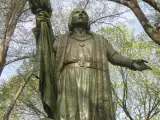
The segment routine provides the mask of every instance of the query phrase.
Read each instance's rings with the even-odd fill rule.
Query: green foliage
[[[25,119],[26,120],[32,120],[39,119],[46,115],[43,110],[40,98],[40,94],[38,90],[39,82],[40,81],[33,77],[32,77],[25,87],[25,88],[18,99],[16,103],[16,105],[10,116],[10,119],[13,120]],[[23,65],[21,67],[18,72],[18,75],[17,75],[13,77],[8,81],[0,86],[0,118],[3,118],[4,113],[5,113],[8,106],[10,105],[11,101],[17,92],[21,85],[25,82],[25,78],[30,70],[31,70],[33,63],[30,61],[24,61]]]
[[[145,116],[149,115],[149,111],[153,110],[150,115],[149,118],[155,119],[158,120],[160,115],[159,111],[160,109],[160,102],[159,104],[160,98],[160,84],[159,79],[160,81],[160,77],[159,70],[160,72],[159,64],[157,64],[159,60],[159,47],[157,46],[152,42],[150,40],[146,34],[142,33],[141,33],[136,36],[134,36],[134,30],[129,30],[126,25],[121,24],[113,27],[106,27],[100,30],[99,33],[105,36],[105,37],[114,47],[117,51],[123,55],[132,59],[144,59],[148,61],[148,65],[153,69],[152,71],[148,70],[143,72],[133,71],[130,70],[125,68],[117,67],[110,65],[110,71],[111,79],[113,86],[113,91],[114,89],[113,95],[117,108],[117,118],[120,119],[124,119],[126,120],[127,113],[121,112],[120,111],[126,107],[126,108],[131,116],[134,120],[141,120],[145,119]],[[126,117],[120,117],[125,115],[126,113]],[[153,114],[156,113],[155,115]]]
[[[0,102],[1,100],[0,104],[1,102],[0,107],[0,118],[2,118],[2,117],[6,111],[5,111],[8,106],[10,103],[10,101],[13,97],[20,86],[20,83],[17,76],[13,77],[8,82],[3,84],[2,86],[1,84],[0,91]]]

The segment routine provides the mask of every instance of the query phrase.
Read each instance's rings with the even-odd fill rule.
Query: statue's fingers
[[[149,69],[151,70],[153,69],[149,66],[145,65],[145,69]]]
[[[149,62],[143,59],[141,59],[141,62],[146,63],[147,63]]]
[[[148,69],[152,70],[152,68],[148,66]]]

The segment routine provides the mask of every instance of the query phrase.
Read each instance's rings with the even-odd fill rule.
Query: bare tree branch
[[[4,63],[6,64],[3,66],[5,66],[11,63],[21,60],[31,58],[33,56],[22,56],[8,61]]]
[[[89,0],[87,0],[86,4],[85,4],[84,8],[85,10],[88,4],[89,4]]]
[[[34,102],[33,104],[31,100],[28,100],[28,102],[23,101],[23,103],[27,105],[29,108],[33,109],[35,113],[36,113],[39,118],[40,118],[40,114],[41,114],[46,117],[47,117],[45,113],[38,109],[34,104]]]
[[[154,0],[141,0],[147,3],[151,6],[156,10],[160,12],[160,4],[158,3]]]
[[[119,15],[123,14],[129,11],[128,9],[127,11],[126,11],[119,13],[111,15],[109,15],[102,17],[99,18],[90,22],[90,24],[93,24],[100,20],[111,17],[115,17]]]
[[[124,85],[123,90],[123,96],[122,107],[125,113],[130,120],[134,120],[133,119],[127,108],[127,104],[128,94],[128,90],[127,77],[125,75],[125,70],[124,72],[122,67],[121,66],[121,71],[120,72],[122,77],[123,83],[123,87]]]
[[[154,27],[153,27],[143,12],[139,6],[137,0],[108,0],[110,1],[118,3],[123,5],[131,9],[136,16],[143,27],[145,31],[152,40],[159,45],[160,45],[160,32]]]

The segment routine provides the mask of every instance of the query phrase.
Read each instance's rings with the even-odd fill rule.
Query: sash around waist
[[[98,63],[91,62],[87,62],[79,61],[80,62],[72,63],[71,63],[64,65],[64,69],[67,68],[76,68],[74,67],[83,68],[91,68],[99,70],[104,70],[104,71],[108,70],[108,68],[102,69],[104,68],[98,68],[97,65]],[[106,65],[106,67],[107,67],[107,66]]]
[[[75,67],[88,68],[92,68],[96,69],[97,68],[97,64],[93,62],[88,62],[78,61],[80,62],[67,64],[63,67],[66,68],[71,68]]]

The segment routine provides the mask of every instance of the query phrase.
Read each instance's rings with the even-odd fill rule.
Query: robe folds
[[[58,91],[57,102],[56,119],[59,120],[115,120],[114,107],[112,99],[111,83],[109,75],[108,61],[112,61],[112,58],[116,52],[108,42],[102,37],[94,33],[89,33],[92,37],[92,41],[95,41],[91,44],[94,44],[94,51],[91,51],[94,53],[94,57],[96,66],[96,68],[80,68],[72,67],[74,68],[69,68],[65,66],[66,62],[65,57],[67,53],[66,52],[69,44],[70,36],[69,34],[65,34],[60,36],[56,39],[54,44],[55,64],[55,69],[56,67],[55,73],[54,73],[56,77]],[[89,61],[90,63],[90,60],[86,60]]]

